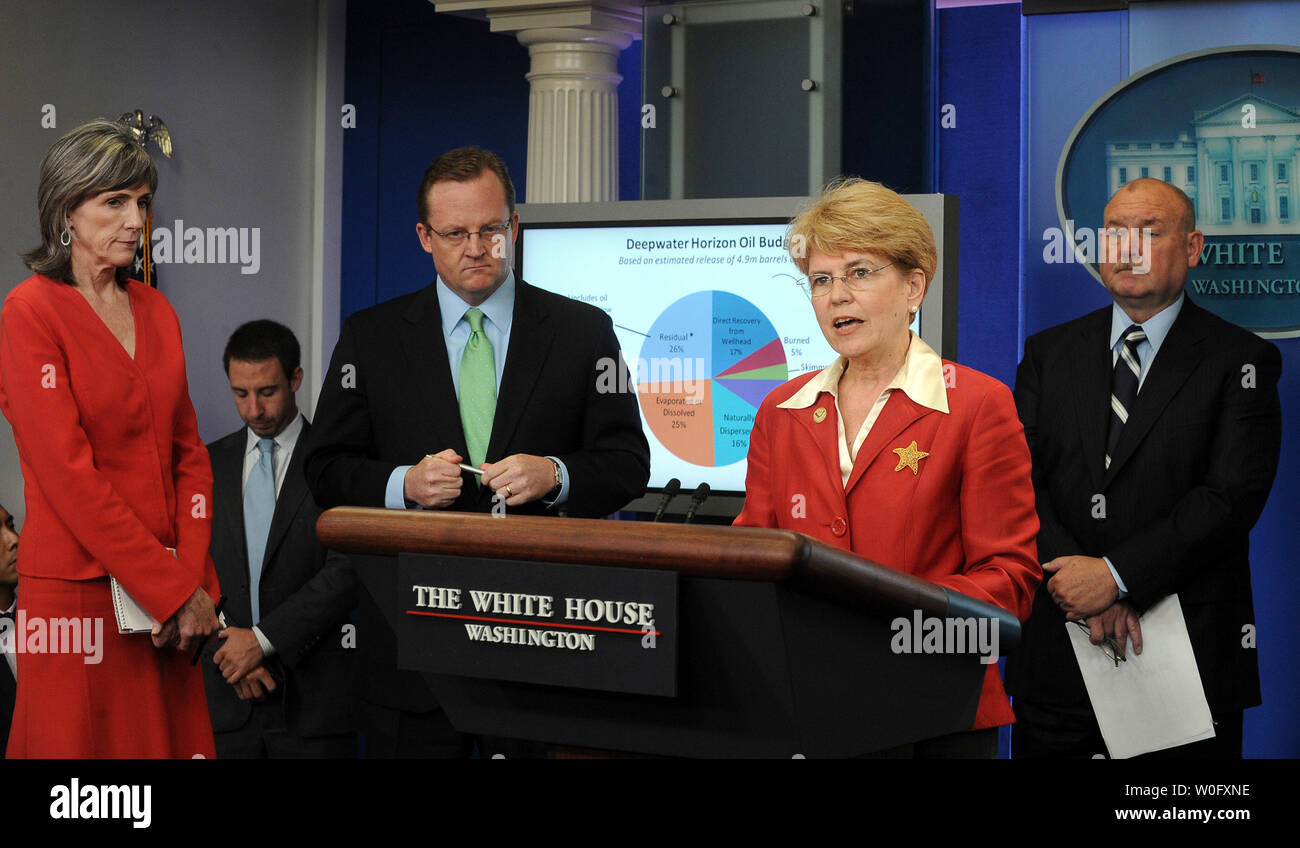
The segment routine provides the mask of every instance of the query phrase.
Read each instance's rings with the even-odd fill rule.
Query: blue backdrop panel
[[[954,106],[956,126],[938,129],[939,158],[936,191],[960,197],[960,269],[958,359],[963,363],[1012,385],[1021,350],[1018,335],[1019,297],[1019,233],[1020,37],[1021,17],[1018,4],[942,9],[938,16],[939,101],[942,110]]]
[[[432,4],[415,0],[386,0],[382,2],[349,5],[346,89],[348,100],[357,107],[358,127],[345,136],[344,181],[342,318],[359,309],[427,285],[435,277],[431,258],[420,247],[415,233],[416,195],[423,172],[437,155],[455,147],[472,144],[492,149],[503,158],[515,184],[518,202],[523,202],[528,111],[527,50],[511,35],[491,34],[487,23],[436,14]]]
[[[618,87],[619,181],[618,200],[640,200],[640,191],[642,98],[642,42],[638,40],[631,43],[620,55],[618,63],[618,73],[624,78]]]
[[[376,0],[349,4],[345,87],[347,100],[357,108],[357,126],[345,134],[341,316],[429,284],[435,274],[430,257],[420,249],[415,233],[417,188],[424,171],[438,154],[461,145],[479,145],[497,152],[508,166],[520,203],[525,201],[529,55],[512,34],[492,34],[486,22],[438,14],[427,0]],[[634,42],[619,56],[618,71],[624,78],[619,88],[620,199],[639,199],[641,72],[640,42]]]
[[[1127,75],[1126,16],[1123,12],[1033,16],[1026,19],[1026,110],[1025,215],[1025,326],[1026,336],[1084,314],[1111,302],[1104,288],[1078,264],[1046,264],[1043,259],[1044,231],[1059,226],[1054,189],[1058,160],[1071,131],[1089,105]],[[1102,221],[1079,221],[1077,226],[1098,227]]]

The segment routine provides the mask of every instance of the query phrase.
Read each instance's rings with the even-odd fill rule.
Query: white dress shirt
[[[9,666],[11,672],[16,680],[16,659],[14,642],[16,629],[16,621],[11,621],[9,626],[0,627],[0,650]],[[5,612],[16,616],[16,598]]]
[[[810,380],[788,399],[777,406],[781,408],[801,409],[813,405],[824,392],[833,395],[837,415],[839,455],[842,484],[846,485],[852,473],[857,455],[893,391],[900,390],[918,404],[945,414],[949,413],[942,360],[936,352],[912,331],[904,362],[897,373],[876,399],[850,447],[847,440],[842,413],[838,403],[838,385],[848,361],[842,356]]]

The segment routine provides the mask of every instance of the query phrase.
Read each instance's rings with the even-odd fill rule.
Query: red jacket
[[[26,506],[19,574],[78,581],[113,576],[159,621],[168,619],[200,585],[215,598],[219,593],[215,570],[208,555],[213,480],[207,451],[199,437],[187,382],[178,318],[161,293],[133,281],[127,285],[135,322],[136,350],[133,360],[76,288],[38,275],[17,286],[6,298],[0,318],[0,407],[12,425],[25,485]],[[175,558],[165,547],[178,549]]]
[[[1025,621],[1042,574],[1034,544],[1038,528],[1028,448],[1010,390],[985,374],[944,361],[948,414],[915,403],[901,389],[892,392],[856,457],[847,485],[842,484],[839,459],[837,412],[834,398],[824,391],[810,408],[778,408],[815,375],[803,375],[775,389],[763,402],[756,417],[749,448],[745,507],[734,524],[793,530],[1003,608]],[[1014,717],[995,664],[989,664],[973,730],[1012,723]],[[919,459],[915,475],[893,450],[908,448],[913,442],[929,456]]]

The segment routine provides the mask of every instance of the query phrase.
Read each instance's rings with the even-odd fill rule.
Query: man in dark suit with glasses
[[[512,262],[518,223],[513,187],[503,162],[492,152],[471,146],[444,153],[427,169],[418,191],[416,235],[434,261],[437,279],[424,288],[354,314],[344,322],[321,393],[307,460],[308,482],[322,507],[342,505],[601,517],[619,509],[644,492],[649,473],[649,454],[634,393],[602,391],[598,376],[624,367],[609,316],[599,309],[528,285],[514,276]],[[364,583],[358,638],[367,756],[461,756],[470,745],[453,730],[418,673],[397,671],[395,637],[380,611],[395,606],[396,578],[393,563],[368,565],[357,557],[358,573]],[[462,470],[462,463],[482,470],[481,477]]]

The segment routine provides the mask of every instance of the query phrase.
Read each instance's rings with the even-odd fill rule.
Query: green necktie
[[[462,355],[459,373],[459,405],[470,464],[477,467],[484,462],[491,433],[496,403],[496,373],[493,347],[483,330],[483,312],[477,308],[469,308],[464,316],[471,326],[471,333]]]

